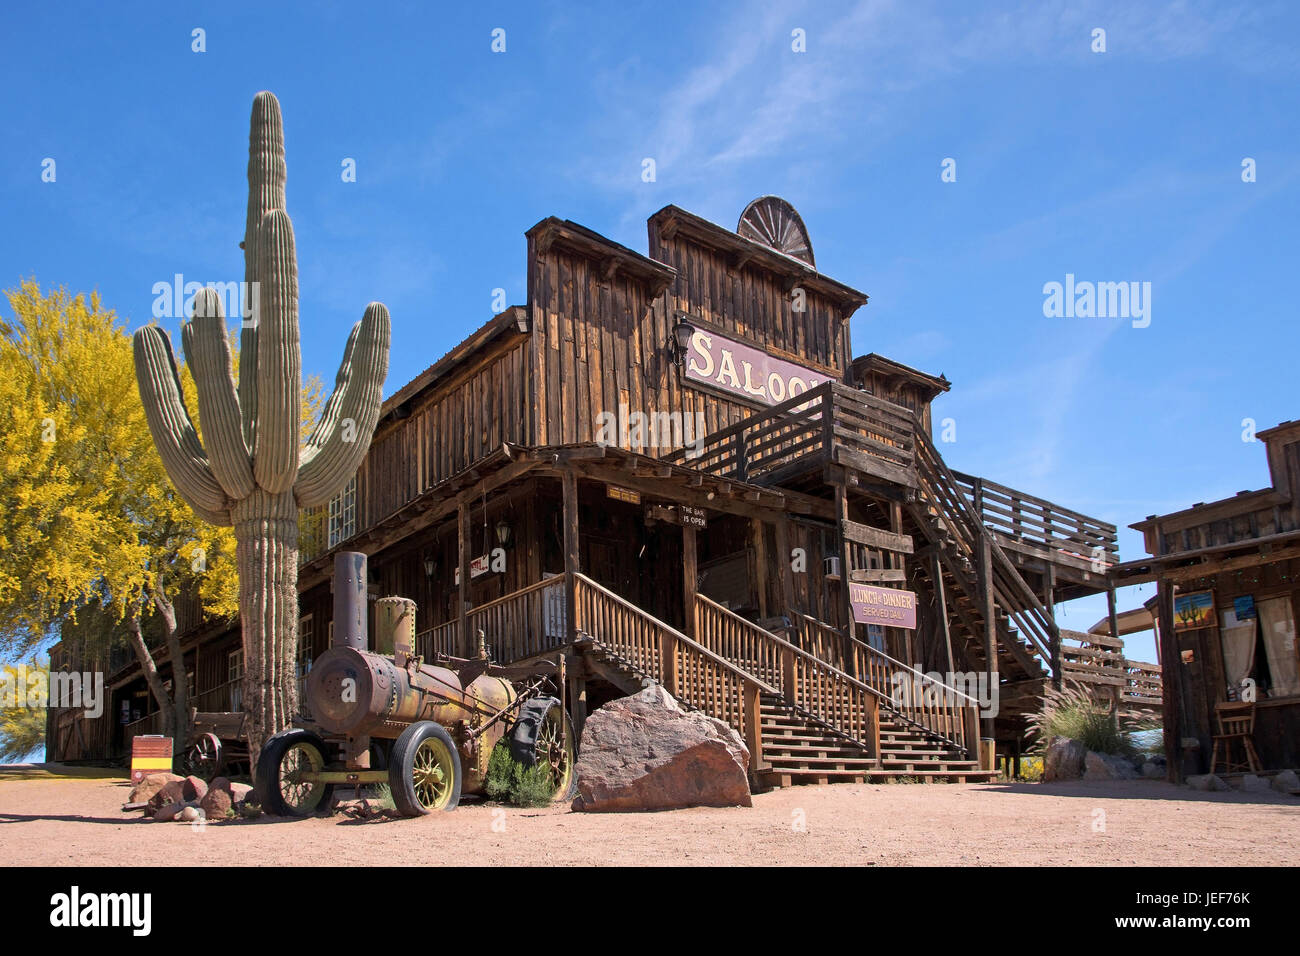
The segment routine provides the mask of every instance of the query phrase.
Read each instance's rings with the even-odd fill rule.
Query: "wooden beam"
[[[848,540],[872,548],[904,554],[913,554],[913,539],[908,535],[875,528],[843,518],[842,523],[842,534]]]
[[[839,529],[838,540],[838,549],[841,565],[841,578],[840,587],[845,625],[844,634],[851,638],[856,636],[856,623],[854,617],[849,584],[849,576],[852,552],[849,539],[844,532],[848,527],[855,524],[849,517],[849,502],[845,486],[841,484],[835,487],[835,505],[838,518],[837,525]],[[851,676],[856,677],[852,655],[846,655],[845,670]]]
[[[980,608],[984,623],[983,632],[983,645],[990,688],[994,684],[998,668],[996,648],[997,642],[996,628],[997,624],[995,598],[992,583],[992,561],[991,544],[987,535],[979,535],[978,587],[980,596]],[[985,718],[983,722],[983,737],[994,737],[994,722],[992,718]]]
[[[868,584],[881,583],[897,583],[906,581],[906,569],[880,568],[874,569],[855,569],[849,572],[849,578],[852,582]]]
[[[789,520],[782,515],[775,523],[775,531],[777,568],[783,604],[782,613],[794,614],[796,601],[792,567],[789,528]]]
[[[755,571],[757,591],[757,602],[760,618],[765,618],[769,616],[768,607],[768,560],[765,537],[764,522],[758,518],[750,518],[750,529],[755,558]]]

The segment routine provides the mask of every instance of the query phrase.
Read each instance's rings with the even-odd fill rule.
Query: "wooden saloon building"
[[[1271,486],[1164,515],[1151,515],[1131,527],[1142,532],[1149,557],[1116,566],[1111,573],[1116,586],[1155,581],[1158,595],[1148,606],[1155,621],[1164,673],[1163,729],[1171,778],[1178,780],[1189,774],[1263,772],[1300,768],[1300,654],[1295,637],[1300,610],[1300,421],[1289,421],[1255,435],[1266,449]]]
[[[501,663],[566,652],[574,722],[603,702],[658,680],[685,703],[732,723],[750,744],[757,783],[860,779],[892,774],[939,779],[981,779],[981,737],[1017,754],[1025,715],[1068,667],[1054,604],[1108,589],[1106,570],[1118,559],[1114,525],[948,467],[931,437],[931,404],[950,383],[873,353],[854,357],[849,320],[868,296],[818,271],[804,224],[787,202],[766,196],[747,207],[735,232],[669,205],[648,220],[648,256],[570,221],[548,217],[527,231],[527,301],[498,314],[387,400],[367,459],[346,491],[321,512],[305,515],[300,583],[302,670],[329,644],[331,555],[340,548],[368,554],[372,596],[401,595],[417,601],[418,650],[425,656],[474,653],[480,638]],[[236,708],[242,667],[237,626],[194,621],[185,664],[202,711]],[[127,661],[109,677],[122,725],[100,734],[118,754],[149,721],[140,670]],[[947,674],[992,672],[1000,683],[997,717],[980,715],[974,682],[954,687]]]

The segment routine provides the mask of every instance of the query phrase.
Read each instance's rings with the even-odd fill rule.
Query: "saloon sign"
[[[877,587],[850,582],[850,597],[855,622],[912,629],[916,628],[916,593],[905,590]]]
[[[751,401],[767,405],[777,404],[826,382],[827,376],[796,364],[775,358],[761,350],[697,328],[691,339],[686,366],[686,379],[736,394]]]

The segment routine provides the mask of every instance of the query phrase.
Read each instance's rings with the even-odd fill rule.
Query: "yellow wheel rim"
[[[539,731],[536,746],[536,765],[545,768],[552,781],[555,795],[561,796],[567,791],[573,765],[572,753],[566,730],[566,722],[561,708],[557,706],[549,709]]]
[[[443,809],[451,799],[454,785],[454,766],[452,754],[444,742],[436,738],[429,738],[421,742],[415,753],[412,764],[412,781],[416,798],[425,809],[432,811]]]
[[[326,785],[315,781],[304,780],[303,775],[307,773],[318,773],[324,769],[324,758],[314,746],[306,743],[296,743],[289,747],[280,763],[279,782],[279,791],[286,805],[295,812],[304,814],[312,812],[322,800]]]

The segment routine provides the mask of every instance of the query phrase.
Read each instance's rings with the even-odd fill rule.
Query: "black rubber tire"
[[[281,764],[288,751],[296,745],[304,744],[315,748],[320,756],[322,767],[326,765],[329,751],[319,736],[302,728],[291,728],[274,735],[265,744],[258,759],[258,769],[256,777],[256,798],[263,811],[276,816],[299,817],[311,815],[320,809],[329,807],[334,789],[332,784],[324,784],[320,798],[311,809],[306,811],[291,806],[285,801],[279,786]]]
[[[558,697],[539,697],[526,701],[522,706],[510,735],[510,747],[512,758],[526,766],[532,766],[536,761],[536,744],[541,722],[552,708],[560,708]],[[576,760],[577,756],[577,737],[569,715],[564,713],[565,731],[569,745],[569,755],[570,767],[567,785],[556,790],[552,802],[571,802],[576,794],[577,788]]]
[[[435,809],[424,805],[417,795],[413,777],[414,763],[417,753],[424,742],[431,739],[439,741],[449,753],[452,779],[450,796],[440,809],[445,812],[453,811],[460,801],[463,778],[459,752],[449,732],[441,725],[432,721],[419,721],[409,726],[393,743],[388,771],[391,795],[396,809],[404,816],[413,817],[431,814]]]

